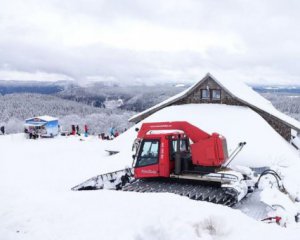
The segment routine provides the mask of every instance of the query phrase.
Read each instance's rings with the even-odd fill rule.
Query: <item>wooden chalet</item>
[[[291,139],[291,133],[292,129],[300,134],[300,122],[284,114],[276,109],[271,103],[245,84],[238,81],[219,81],[210,74],[208,73],[205,77],[191,87],[180,93],[146,110],[130,118],[129,121],[136,123],[141,121],[156,112],[168,106],[174,105],[191,104],[189,103],[198,104],[208,103],[215,104],[222,104],[244,106],[248,107],[257,113],[263,118],[284,138],[289,142]],[[255,126],[253,126],[254,130]]]

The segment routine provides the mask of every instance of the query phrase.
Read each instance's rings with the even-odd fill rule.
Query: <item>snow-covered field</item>
[[[26,239],[34,240],[47,239],[51,240],[104,239],[229,239],[237,240],[244,239],[299,239],[300,233],[300,224],[290,222],[286,229],[273,224],[266,224],[248,217],[239,210],[204,202],[193,201],[186,198],[170,194],[146,193],[135,193],[106,190],[77,192],[69,190],[74,186],[100,173],[121,169],[125,166],[131,164],[131,154],[128,149],[131,145],[136,133],[131,129],[112,142],[102,141],[95,137],[84,138],[82,142],[78,136],[60,137],[52,139],[29,140],[24,138],[22,134],[0,136],[0,240]],[[265,152],[263,144],[254,155],[259,157],[260,162],[263,156],[271,156],[266,161],[257,164],[257,160],[247,157],[246,153],[251,154],[250,149],[266,142],[258,139],[256,143],[250,134],[254,129],[243,130],[239,113],[240,111],[220,108],[218,113],[235,113],[234,117],[224,114],[219,120],[219,126],[215,121],[216,130],[204,122],[210,117],[213,122],[212,115],[206,114],[204,120],[200,114],[199,117],[190,117],[189,121],[194,124],[199,120],[198,125],[203,124],[203,129],[209,132],[214,131],[223,133],[227,138],[231,150],[239,140],[248,142],[247,147],[237,160],[238,165],[242,163],[242,157],[248,158],[244,165],[252,161],[254,165],[278,164],[284,163],[284,168],[280,168],[283,173],[288,176],[286,182],[296,195],[300,184],[299,179],[300,164],[295,161],[300,159],[298,153],[267,128],[267,140],[273,143],[273,153],[269,152],[272,147],[267,147]],[[261,127],[260,119],[250,113],[246,109],[242,109],[244,117],[257,128]],[[162,110],[160,116],[154,114],[149,120],[159,119],[165,121],[170,114],[174,115],[174,108]],[[221,124],[229,118],[237,120],[228,128],[236,129],[236,133],[230,135],[230,131]],[[117,147],[122,152],[113,156],[109,156],[104,150]],[[177,108],[177,116],[187,110]],[[182,120],[183,116],[173,120]],[[267,198],[274,193],[266,194]],[[202,112],[210,110],[203,108]]]

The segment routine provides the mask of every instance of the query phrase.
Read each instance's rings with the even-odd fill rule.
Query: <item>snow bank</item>
[[[223,239],[240,240],[265,239],[266,235],[272,239],[297,239],[299,231],[292,230],[286,231],[276,226],[267,225],[248,218],[239,211],[208,203],[191,201],[185,198],[169,194],[143,194],[105,191],[50,193],[43,191],[35,191],[29,189],[25,191],[16,193],[15,198],[10,195],[4,197],[1,202],[5,209],[1,211],[0,224],[1,222],[0,235],[6,240],[22,239],[27,240],[44,239],[49,240],[122,239],[133,239],[137,240],[146,239],[177,240],[192,239]],[[251,228],[251,234],[248,233]]]

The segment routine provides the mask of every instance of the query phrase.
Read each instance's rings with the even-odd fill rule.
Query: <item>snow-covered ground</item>
[[[34,240],[47,239],[51,240],[102,239],[231,239],[299,239],[300,231],[299,223],[291,223],[285,228],[260,222],[248,217],[239,210],[204,202],[193,201],[183,197],[164,193],[137,193],[113,191],[108,190],[76,192],[69,189],[74,186],[100,173],[121,169],[125,166],[131,164],[131,144],[136,134],[134,129],[130,129],[112,142],[102,141],[95,137],[82,138],[73,136],[50,139],[29,140],[24,138],[22,134],[0,136],[0,239],[7,240],[23,239]],[[280,164],[285,163],[279,169],[287,178],[286,182],[296,195],[300,184],[299,177],[300,164],[298,152],[294,151],[289,145],[265,126],[262,130],[260,120],[246,109],[234,110],[220,108],[219,126],[215,121],[208,108],[198,116],[190,115],[182,110],[171,108],[162,111],[160,116],[154,114],[148,121],[157,119],[161,121],[168,120],[166,116],[174,115],[175,109],[177,117],[186,114],[173,120],[187,120],[208,132],[218,132],[226,136],[231,150],[240,141],[247,141],[248,145],[236,161],[236,164],[248,164],[252,161],[253,165]],[[268,135],[267,142],[258,138],[256,143],[249,134],[258,128]],[[110,156],[104,150],[116,147],[121,151],[118,155]],[[228,128],[222,127],[222,122],[235,121]],[[243,127],[241,121],[246,121],[256,127]],[[217,125],[215,129],[204,123],[208,120]],[[251,154],[251,149],[255,149],[254,158],[248,157],[245,153]],[[273,191],[265,194],[267,199],[275,195]],[[267,156],[264,163],[262,156]],[[231,128],[236,131],[231,134]],[[230,112],[236,115],[225,114]],[[269,141],[273,144],[270,148]],[[271,147],[274,151],[271,155]],[[242,112],[241,117],[238,112]]]

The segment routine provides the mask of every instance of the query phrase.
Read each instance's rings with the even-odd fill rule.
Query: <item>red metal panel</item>
[[[220,136],[216,134],[211,137],[211,138],[200,141],[191,145],[192,161],[194,165],[205,166],[210,166],[215,167],[220,166],[225,162],[226,158],[224,154],[223,147],[222,143],[224,139],[218,137]]]
[[[143,167],[139,167],[134,169],[134,174],[135,178],[146,178],[155,177],[159,177],[159,164],[154,164],[156,165],[151,165]]]
[[[165,134],[152,134],[154,135],[149,135],[144,138],[145,139],[160,139],[159,159],[158,163],[154,165],[150,165],[142,167],[139,167],[135,168],[135,177],[139,178],[156,177],[169,177],[170,175],[170,170],[169,151],[169,147],[168,140],[169,139],[165,138]]]
[[[163,135],[162,139],[161,137],[160,160],[160,165],[159,169],[160,173],[159,176],[162,177],[169,177],[170,175],[170,162],[169,155],[170,151],[169,146],[169,139],[164,136],[166,135]]]
[[[183,121],[179,121],[177,122],[161,122],[147,123],[143,123],[141,128],[138,133],[138,138],[144,138],[149,131],[156,130],[180,130],[184,131],[189,138],[194,142],[198,142],[200,140],[205,139],[210,137],[210,135],[202,130],[191,124],[187,122]]]

